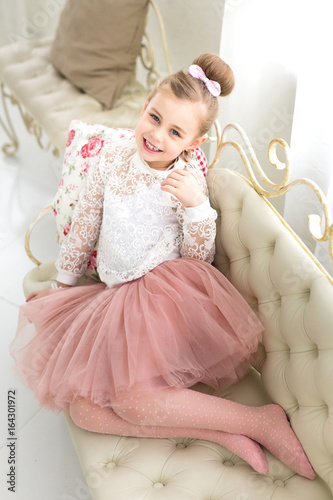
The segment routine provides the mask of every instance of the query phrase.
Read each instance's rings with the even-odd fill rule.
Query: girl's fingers
[[[179,187],[179,180],[171,179],[167,178],[169,179],[165,179],[161,184],[162,187],[169,186],[175,187]]]
[[[181,202],[184,207],[189,207],[198,206],[206,200],[206,197],[202,191],[197,181],[192,173],[182,170],[177,170],[168,175],[168,177],[161,182],[161,189],[171,194]]]
[[[181,180],[185,177],[189,175],[193,175],[188,172],[184,170],[176,170],[169,174],[168,177],[164,180],[172,179],[177,180]]]
[[[29,293],[31,294],[27,297],[26,302],[32,301],[32,300],[36,299],[37,295],[37,293],[35,292],[31,292],[33,293]]]
[[[168,176],[168,177],[161,182],[161,186],[165,186],[167,185],[175,187],[180,187],[183,182],[185,181],[185,177],[192,174],[183,170],[177,170],[173,172]]]
[[[29,302],[37,299],[44,296],[48,295],[50,291],[50,289],[43,289],[45,290],[35,291],[30,293],[26,300],[26,302]]]
[[[183,169],[177,169],[173,171],[170,175],[178,175],[182,176],[191,175],[187,170]]]

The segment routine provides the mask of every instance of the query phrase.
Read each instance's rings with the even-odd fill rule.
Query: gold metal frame
[[[207,141],[210,142],[216,142],[216,149],[214,158],[212,162],[208,167],[208,169],[213,169],[217,164],[219,160],[222,153],[222,132],[220,124],[218,120],[216,120],[214,124],[214,128],[216,133],[216,136],[208,136],[207,134]]]
[[[38,266],[42,263],[38,260],[36,258],[32,253],[30,247],[30,238],[33,231],[33,230],[39,221],[47,214],[52,211],[52,205],[49,205],[49,206],[42,210],[34,219],[29,226],[25,236],[25,250],[28,256],[33,263]]]
[[[156,63],[155,52],[154,47],[150,38],[145,28],[143,38],[141,44],[141,49],[139,57],[143,66],[147,71],[147,88],[151,91],[161,76],[158,72],[156,68]],[[168,69],[169,73],[173,73],[170,57],[167,45],[166,35],[163,20],[160,12],[154,0],[149,0],[151,6],[156,16],[160,30],[161,38],[165,59]]]
[[[3,120],[0,115],[0,123],[2,127],[7,135],[11,143],[5,143],[2,148],[3,152],[8,156],[11,156],[15,154],[19,146],[18,139],[11,121],[7,105],[6,99],[9,99],[13,105],[17,104],[17,100],[13,96],[6,92],[5,88],[3,83],[1,81],[1,92],[3,108],[5,114],[6,124]]]
[[[59,157],[60,153],[58,148],[49,141],[47,144],[43,144],[42,138],[43,134],[43,129],[36,121],[32,115],[22,107],[20,100],[6,90],[5,84],[1,81],[1,91],[3,108],[6,120],[6,123],[0,116],[0,123],[11,142],[3,145],[2,150],[8,156],[12,156],[17,152],[19,145],[18,138],[11,120],[7,104],[7,101],[14,105],[16,105],[19,111],[24,124],[29,133],[35,136],[39,146],[44,151],[48,151],[52,146],[52,152],[55,157]]]
[[[254,150],[244,130],[238,124],[229,124],[224,129],[221,135],[221,139],[218,143],[216,156],[218,161],[224,149],[228,147],[234,148],[240,156],[245,167],[249,179],[246,179],[259,195],[263,197],[270,207],[276,214],[287,228],[295,236],[302,247],[331,282],[333,285],[333,278],[317,260],[306,246],[269,202],[267,199],[280,196],[288,192],[294,187],[302,185],[309,187],[318,199],[323,213],[324,221],[324,229],[322,232],[322,219],[319,215],[313,214],[308,215],[309,227],[309,232],[314,239],[319,242],[328,242],[328,250],[331,260],[332,268],[333,266],[333,232],[332,215],[328,205],[328,202],[323,192],[317,184],[311,180],[306,178],[299,179],[289,182],[291,174],[292,166],[290,150],[288,144],[282,139],[273,139],[270,143],[268,149],[268,157],[271,165],[281,171],[286,171],[281,182],[275,183],[268,178],[264,172],[258,160]],[[240,136],[245,147],[245,149],[236,141],[227,140],[227,136],[229,131],[236,131]],[[285,162],[281,162],[277,155],[277,147],[280,145],[285,156]],[[254,166],[258,176],[269,189],[261,186],[258,181],[253,170],[252,165]]]

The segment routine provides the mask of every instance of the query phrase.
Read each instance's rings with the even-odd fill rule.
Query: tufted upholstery
[[[258,314],[265,327],[263,346],[258,352],[257,369],[261,371],[261,378],[256,370],[252,369],[243,381],[219,394],[200,384],[196,389],[252,405],[261,405],[272,400],[282,405],[289,415],[293,428],[300,439],[318,475],[315,481],[309,481],[294,474],[267,452],[270,470],[267,476],[255,473],[251,467],[219,445],[199,440],[125,438],[90,433],[79,428],[66,416],[69,429],[94,500],[333,500],[333,434],[332,424],[333,346],[333,285],[282,220],[242,177],[225,169],[215,169],[208,174],[211,203],[218,212],[216,265],[240,291]],[[26,278],[24,284],[26,294],[36,287],[45,288],[55,275],[54,263],[48,263],[32,270]]]
[[[134,128],[139,118],[142,107],[147,95],[147,90],[135,80],[134,74],[131,82],[126,86],[122,95],[115,103],[111,110],[104,110],[102,104],[92,97],[80,91],[58,73],[50,62],[49,57],[52,38],[43,38],[5,46],[0,49],[0,79],[10,91],[14,98],[18,98],[22,105],[46,134],[50,141],[60,152],[64,151],[69,124],[72,119],[76,119],[105,125],[109,127]]]
[[[257,312],[265,327],[263,342],[267,354],[258,363],[264,385],[271,398],[286,410],[292,425],[317,473],[321,475],[333,491],[333,421],[332,417],[333,401],[333,308],[333,288],[332,284],[302,247],[290,230],[242,178],[225,170],[214,170],[209,177],[211,202],[221,213],[218,223],[218,237],[219,247],[215,265],[222,270]]]

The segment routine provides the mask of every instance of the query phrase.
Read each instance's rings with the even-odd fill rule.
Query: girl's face
[[[205,139],[199,136],[200,118],[203,112],[202,103],[193,103],[187,100],[179,99],[170,92],[161,91],[163,92],[157,92],[153,98],[145,103],[140,120],[135,130],[135,136],[140,157],[152,168],[160,170],[164,170],[186,149],[199,147]]]

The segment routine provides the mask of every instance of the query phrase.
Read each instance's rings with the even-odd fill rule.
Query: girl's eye
[[[171,131],[172,135],[179,136],[180,136],[179,132],[177,130],[173,129]]]
[[[156,121],[158,123],[159,123],[159,119],[158,116],[154,115],[156,114],[151,114],[151,116],[155,122]]]

